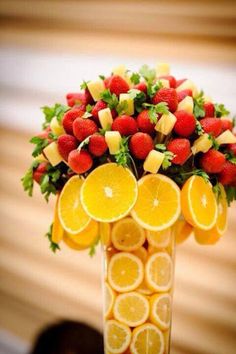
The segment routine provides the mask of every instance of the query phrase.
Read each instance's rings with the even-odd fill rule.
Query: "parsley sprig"
[[[144,65],[140,68],[139,73],[148,83],[152,83],[156,77],[156,73],[155,69],[152,69],[147,65],[146,64]]]
[[[208,138],[212,143],[212,148],[216,150],[218,150],[220,146],[217,142],[213,135],[211,133],[210,135],[209,133]]]
[[[156,144],[155,146],[156,150],[162,152],[164,155],[164,159],[162,163],[162,167],[164,171],[165,170],[169,168],[172,164],[172,162],[171,162],[175,155],[171,152],[169,150],[168,152],[165,144]]]
[[[220,117],[219,118],[223,116],[227,116],[230,112],[225,108],[224,104],[217,104],[217,103],[214,105],[215,109],[215,113],[216,117]]]
[[[192,100],[194,101],[194,105],[193,112],[196,118],[201,118],[205,116],[204,103],[204,92],[202,91]]]
[[[130,155],[128,143],[129,141],[129,137],[123,137],[120,144],[120,148],[119,150],[114,156],[117,164],[122,166],[124,167],[128,167],[130,164],[131,155]]]
[[[161,102],[155,105],[147,103],[144,103],[143,106],[147,108],[149,112],[149,117],[151,122],[155,124],[157,123],[157,118],[158,114],[167,114],[169,113],[168,108],[168,106],[166,102]]]
[[[40,162],[36,160],[31,164],[31,165],[28,170],[27,170],[25,174],[21,179],[21,180],[23,187],[24,191],[26,191],[30,197],[33,195],[33,189],[34,183],[33,176],[34,168],[35,170],[38,166]]]
[[[53,118],[56,117],[59,123],[60,123],[65,112],[69,110],[71,108],[67,106],[57,103],[55,105],[51,107],[47,106],[41,107],[42,112],[43,110],[45,120],[42,126],[44,130],[47,126],[48,126]]]
[[[49,144],[49,140],[46,138],[42,138],[37,136],[33,136],[35,137],[31,138],[30,143],[35,144],[35,146],[33,150],[32,155],[33,157],[37,157],[38,155],[42,153],[43,149]]]
[[[47,237],[49,241],[50,245],[50,248],[53,253],[56,253],[57,250],[60,250],[60,246],[56,243],[52,241],[52,234],[53,224],[51,224],[49,228],[49,229],[45,235],[45,237]]]
[[[134,106],[136,111],[139,113],[143,110],[143,106],[142,108],[143,102],[144,104],[146,100],[146,96],[145,93],[137,89],[132,89],[128,91],[128,92],[130,96],[134,101]]]
[[[236,188],[232,186],[227,186],[223,187],[225,188],[226,195],[228,204],[229,207],[231,203],[236,200]]]
[[[148,83],[147,88],[147,94],[151,97],[155,96],[155,95],[157,92],[158,91],[162,88],[163,88],[163,85],[161,81],[159,80],[157,81],[153,84],[152,83]]]
[[[89,256],[92,257],[96,254],[96,249],[99,243],[100,239],[100,237],[98,236],[95,241],[91,246],[89,250]]]
[[[119,102],[117,97],[116,95],[111,93],[109,89],[104,90],[101,94],[101,99],[108,104],[108,106],[111,110],[116,108]]]
[[[135,85],[139,83],[140,83],[140,74],[136,72],[132,73],[132,74],[130,78],[131,82]]]

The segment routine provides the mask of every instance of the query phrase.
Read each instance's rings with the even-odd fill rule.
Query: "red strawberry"
[[[200,120],[200,123],[205,133],[210,133],[215,137],[216,137],[221,133],[222,129],[222,123],[221,119],[217,118],[205,118]]]
[[[77,148],[78,144],[78,142],[76,138],[74,136],[66,134],[62,134],[64,135],[59,136],[58,141],[58,150],[63,159],[67,161],[68,160],[68,156],[71,151]]]
[[[222,125],[222,132],[224,132],[226,130],[231,130],[232,132],[233,126],[232,120],[228,119],[221,119]]]
[[[173,159],[172,160],[173,163],[178,165],[182,165],[184,164],[191,154],[190,143],[188,139],[180,138],[176,138],[169,142],[167,146],[167,150],[171,152],[175,155]]]
[[[147,133],[138,132],[132,136],[129,143],[129,147],[132,155],[136,158],[139,159],[144,160],[152,149],[154,149],[154,143],[150,135],[146,134]]]
[[[51,129],[49,125],[46,129],[36,135],[38,137],[42,139],[48,139],[49,142],[52,142],[52,140],[53,139],[49,138],[49,134],[51,131]]]
[[[177,108],[178,104],[178,100],[176,90],[172,88],[161,88],[154,96],[152,99],[152,103],[155,104],[157,104],[161,102],[166,102],[168,105],[169,109],[171,112],[175,112]]]
[[[90,153],[84,150],[79,151],[77,149],[70,152],[68,158],[68,162],[69,166],[74,172],[78,174],[82,174],[86,172],[92,167],[93,163],[92,157],[91,157]]]
[[[217,173],[221,172],[222,169],[225,162],[225,155],[220,152],[214,149],[211,149],[204,153],[200,160],[200,164],[201,168],[205,170],[208,173]]]
[[[186,90],[183,90],[179,92],[177,92],[178,103],[179,102],[181,102],[185,97],[190,96],[192,97],[192,90],[188,89],[184,89]]]
[[[169,81],[169,84],[171,88],[176,88],[176,81],[175,77],[174,77],[170,75],[167,75],[163,76],[157,78],[159,79],[164,79]]]
[[[233,185],[236,181],[236,165],[231,163],[232,162],[226,161],[224,164],[222,169],[218,176],[219,180],[219,182],[223,184],[224,185]]]
[[[205,117],[214,117],[215,115],[215,109],[214,104],[210,102],[206,102],[205,104],[204,102]]]
[[[86,88],[84,91],[84,102],[82,103],[86,104],[84,105],[91,104],[94,102],[92,97],[88,89]]]
[[[236,143],[232,144],[229,144],[228,147],[229,151],[235,156],[236,156]]]
[[[174,129],[175,133],[181,136],[185,137],[189,137],[195,130],[196,124],[196,120],[193,114],[187,112],[183,110],[181,110],[176,112],[175,111],[175,116],[177,119],[176,124],[175,122]]]
[[[176,80],[176,87],[179,87],[182,83],[186,81],[188,79],[179,79],[181,80]]]
[[[135,85],[134,88],[139,90],[145,93],[146,95],[147,93],[147,84],[144,82],[140,82],[140,83]]]
[[[137,120],[137,124],[140,131],[146,133],[151,134],[155,132],[155,128],[154,130],[155,124],[151,123],[150,118],[148,112],[148,110],[143,110],[138,116],[136,122]]]
[[[128,92],[130,88],[128,84],[121,76],[117,75],[112,75],[108,83],[108,87],[112,93],[116,94],[118,96],[122,93],[126,93]]]
[[[95,156],[98,157],[102,156],[106,151],[108,147],[106,142],[104,136],[97,134],[95,134],[90,137],[89,142],[88,148],[90,153]]]
[[[105,78],[104,80],[104,84],[106,88],[109,88],[109,84],[111,77],[112,76]]]
[[[73,123],[76,118],[81,117],[84,113],[86,111],[81,110],[81,108],[73,108],[65,113],[62,120],[62,124],[65,131],[69,134],[73,134]]]
[[[115,131],[119,131],[121,135],[126,135],[124,136],[132,135],[136,133],[138,129],[137,128],[137,124],[135,119],[130,116],[126,115],[124,115],[116,117],[112,124],[112,130]]]
[[[67,103],[68,106],[72,107],[77,104],[84,104],[85,102],[85,98],[83,93],[81,92],[79,93],[69,93],[66,95]]]
[[[92,114],[95,121],[98,122],[99,122],[98,112],[103,109],[107,108],[107,103],[103,102],[105,101],[100,100],[98,101],[97,101],[91,112],[91,114]]]
[[[93,120],[86,118],[88,119],[80,118],[76,118],[73,123],[73,132],[75,136],[80,142],[82,141],[89,136],[97,132],[98,130],[98,128],[96,124]]]
[[[42,162],[42,164],[41,162],[33,172],[33,177],[34,181],[38,183],[39,185],[41,180],[41,179],[43,175],[44,175],[47,170],[47,168],[49,164],[46,162]]]

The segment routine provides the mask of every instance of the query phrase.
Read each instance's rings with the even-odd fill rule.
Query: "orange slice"
[[[107,247],[111,245],[111,225],[108,223],[101,223],[100,221],[99,226],[99,232],[101,240],[102,245],[106,246]]]
[[[184,220],[177,220],[173,227],[173,231],[175,238],[176,243],[179,244],[183,243],[184,241],[188,239],[193,231],[193,227]]]
[[[96,221],[92,220],[91,220],[87,227],[84,230],[77,234],[71,234],[67,233],[67,237],[71,240],[76,244],[78,245],[81,250],[84,249],[86,249],[90,247],[95,243],[98,238],[98,224]]]
[[[60,195],[58,206],[58,213],[60,221],[65,231],[71,234],[76,234],[86,228],[90,221],[90,217],[86,213],[83,208],[80,201],[80,191],[83,184],[83,180],[78,176],[74,176],[68,180],[63,189]]]
[[[136,201],[138,191],[137,186],[137,182],[132,172],[127,168],[120,166],[115,163],[109,163],[100,166],[90,173],[86,179],[81,189],[81,201],[85,211],[92,218],[101,222],[112,222],[120,219],[127,215],[133,207]]]
[[[187,222],[193,226],[203,230],[209,230],[215,225],[217,217],[217,205],[215,196],[212,189],[210,182],[205,181],[202,177],[194,175],[190,177],[184,185],[181,192],[181,201],[182,211],[183,215]]]
[[[63,239],[64,231],[64,230],[59,219],[58,212],[58,207],[59,195],[57,195],[56,204],[55,203],[54,213],[54,217],[52,229],[52,242],[57,243],[57,244]]]
[[[168,228],[176,221],[180,213],[180,190],[176,183],[166,176],[159,174],[150,174],[145,176],[138,181],[138,199],[131,213],[134,219],[143,227],[152,231],[160,231]]]

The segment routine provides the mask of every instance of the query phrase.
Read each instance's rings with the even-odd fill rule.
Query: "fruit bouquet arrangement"
[[[38,184],[47,201],[51,194],[56,195],[54,219],[47,234],[52,251],[60,250],[60,241],[75,250],[89,249],[90,256],[94,254],[96,245],[101,241],[104,249],[104,309],[105,353],[160,354],[169,353],[175,243],[181,243],[192,233],[199,244],[214,244],[223,236],[227,225],[227,208],[236,197],[236,137],[233,132],[234,123],[224,105],[215,103],[189,79],[177,79],[171,75],[169,65],[161,62],[154,70],[144,64],[138,72],[131,72],[122,65],[115,68],[109,76],[100,75],[98,80],[83,82],[80,92],[66,94],[67,104],[56,104],[52,107],[43,107],[44,118],[43,130],[29,141],[34,145],[32,164],[22,179],[24,189],[32,196],[34,181]]]

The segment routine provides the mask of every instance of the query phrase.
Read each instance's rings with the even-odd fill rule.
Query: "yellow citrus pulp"
[[[148,253],[146,249],[147,248],[141,247],[139,248],[135,251],[131,252],[135,255],[144,263],[146,262],[148,255]]]
[[[76,244],[82,251],[82,249],[86,249],[90,247],[95,243],[98,238],[98,224],[96,221],[92,220],[91,220],[86,228],[82,231],[77,234],[71,234],[67,233],[66,236]]]
[[[170,327],[171,315],[171,298],[170,294],[166,293],[164,294],[156,294],[151,297],[150,302],[151,311],[150,312],[150,318],[151,322],[158,326],[161,330],[165,330],[169,328]]]
[[[190,177],[184,185],[181,192],[181,200],[182,212],[187,222],[193,226],[197,228],[205,230],[209,230],[215,225],[217,217],[217,205],[215,196],[213,192],[212,186],[209,182],[205,181],[202,177],[194,175],[195,176]]]
[[[112,311],[115,299],[115,293],[108,283],[106,281],[104,286],[105,296],[105,310],[104,308],[105,316],[106,318],[110,318],[112,315]]]
[[[158,252],[153,254],[149,257],[149,258],[145,266],[145,279],[148,286],[149,287],[155,291],[160,292],[164,292],[170,290],[172,283],[172,275],[173,271],[172,260],[168,253],[162,252]]]
[[[105,341],[106,349],[111,353],[116,354],[123,353],[128,349],[131,339],[131,332],[130,328],[126,325],[119,322],[115,320],[108,320],[105,325]]]
[[[122,293],[132,291],[136,289],[142,282],[144,277],[144,268],[142,263],[140,259],[136,256],[130,253],[126,252],[119,252],[111,257],[110,261],[108,265],[108,281],[112,288],[117,291]]]
[[[86,213],[95,220],[102,222],[112,222],[120,219],[127,215],[133,207],[136,201],[138,191],[137,182],[133,174],[129,169],[119,166],[115,163],[109,163],[100,166],[91,172],[86,179],[81,189],[81,202]]]
[[[102,245],[106,246],[106,247],[110,246],[111,242],[111,225],[108,223],[104,223],[100,222],[99,225],[99,233],[101,240]]]
[[[228,208],[226,194],[223,186],[221,184],[219,185],[220,191],[219,196],[217,202],[217,218],[216,223],[213,227],[212,229],[208,230],[207,231],[196,228],[194,229],[194,233],[196,241],[201,244],[205,244],[207,245],[214,244],[221,238],[225,231],[227,227],[227,214]]]
[[[136,221],[129,217],[123,219],[116,222],[113,226],[111,234],[111,239],[113,244],[115,248],[121,251],[134,251],[138,249],[144,244],[145,240],[145,233],[142,227],[139,226]]]
[[[119,294],[115,300],[114,309],[114,315],[115,319],[131,327],[136,327],[144,323],[148,319],[149,315],[149,302],[146,297],[136,292],[128,292],[130,293]]]
[[[147,237],[148,243],[152,246],[156,248],[163,248],[167,247],[170,243],[171,239],[171,228],[167,228],[167,229],[160,231],[147,231]]]
[[[89,223],[91,219],[84,210],[81,204],[80,199],[80,194],[81,188],[84,182],[79,176],[74,176],[68,180],[63,189],[60,195],[58,205],[58,213],[61,224],[65,231],[71,234],[77,234],[81,231],[86,228]]]
[[[131,345],[130,344],[131,353],[134,354],[142,354],[146,353],[151,354],[163,354],[164,350],[164,337],[161,331],[154,325],[150,323],[146,323],[134,329],[132,336]]]
[[[177,220],[173,227],[173,232],[175,236],[175,240],[177,244],[181,244],[182,243],[189,238],[191,234],[193,231],[193,227],[184,220]]]
[[[166,176],[159,174],[150,174],[143,177],[138,181],[138,196],[137,201],[131,213],[134,219],[143,227],[152,231],[161,231],[171,226],[176,221],[180,214],[180,190],[176,183]]]
[[[64,231],[64,230],[59,219],[58,212],[58,207],[59,195],[57,195],[56,204],[55,203],[54,213],[54,217],[52,229],[52,242],[57,243],[57,244],[63,239]]]

